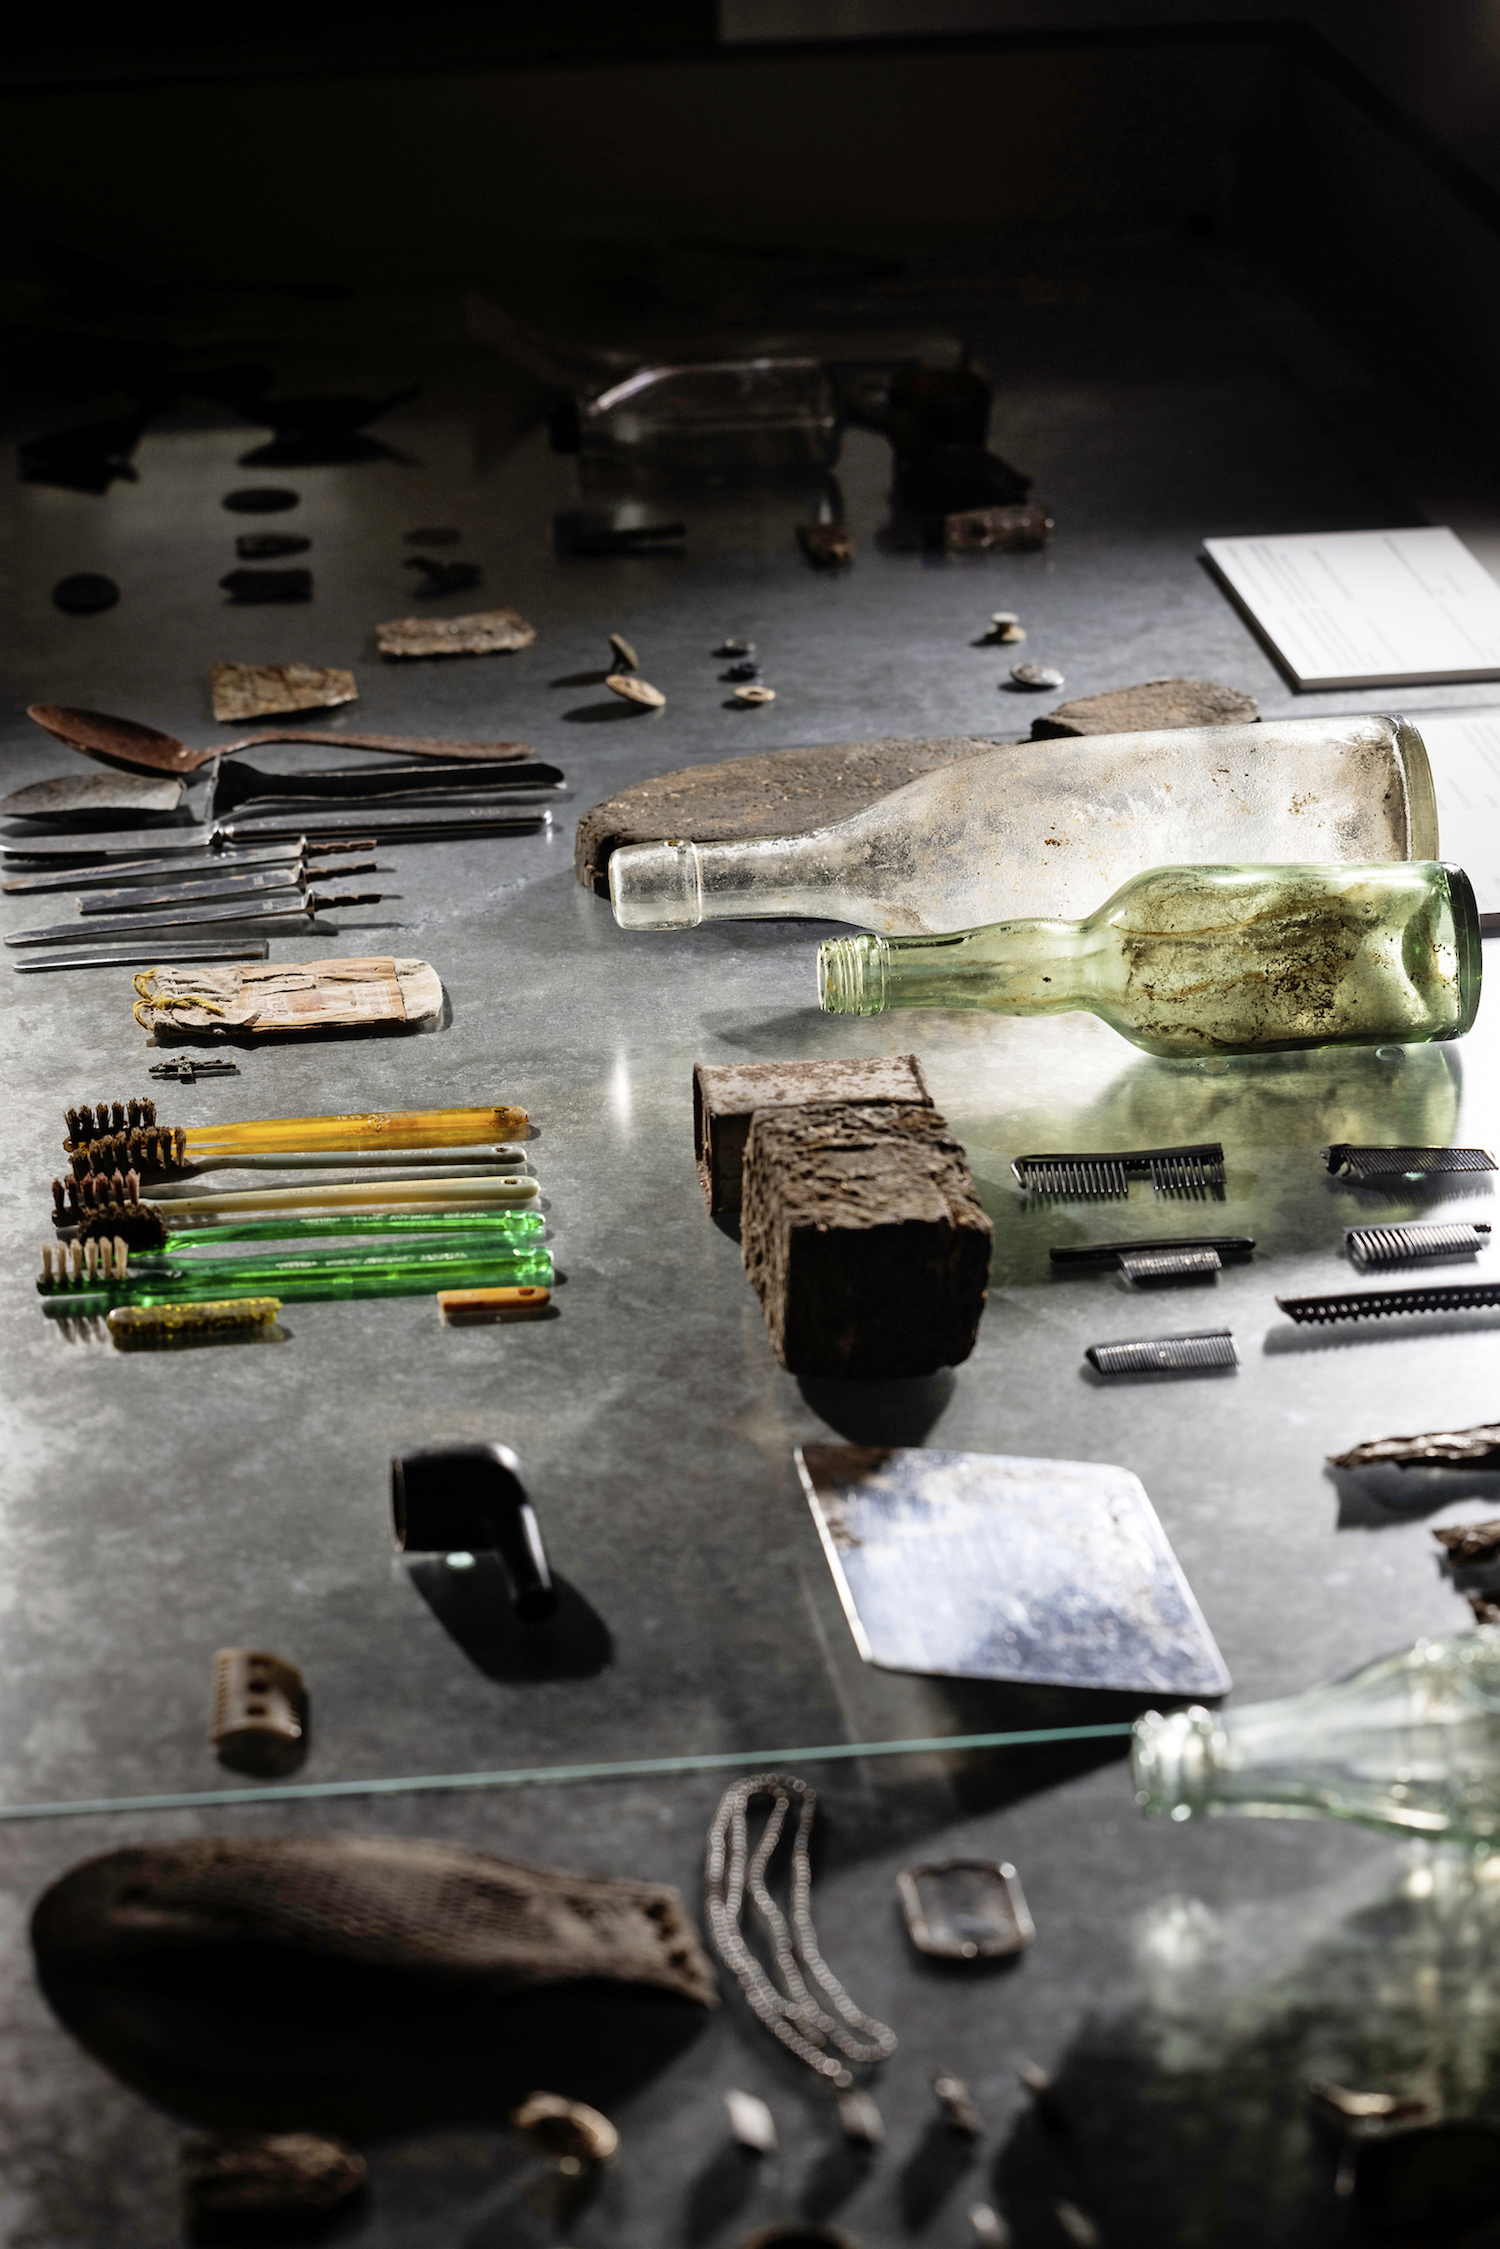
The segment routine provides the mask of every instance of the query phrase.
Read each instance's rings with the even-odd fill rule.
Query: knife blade
[[[550,827],[552,815],[548,809],[522,811],[487,807],[446,807],[440,811],[385,809],[331,811],[310,822],[305,814],[248,816],[226,821],[153,831],[148,839],[139,832],[127,830],[9,835],[0,839],[6,861],[139,859],[145,844],[155,854],[205,852],[220,844],[235,845],[303,837],[314,852],[340,847],[340,839],[356,835],[371,845],[386,837],[407,840],[453,840],[468,835],[531,834]]]
[[[76,922],[21,930],[7,935],[3,941],[8,948],[63,943],[71,939],[91,940],[109,935],[128,936],[144,922],[162,930],[218,922],[247,922],[267,919],[311,922],[319,912],[328,908],[380,902],[382,893],[340,893],[328,895],[308,894],[305,899],[276,896],[261,900],[232,900],[164,908],[153,915],[100,916],[91,922]]]
[[[295,894],[316,883],[377,871],[376,861],[364,861],[336,869],[307,867],[300,861],[285,869],[273,869],[117,890],[94,889],[79,897],[79,912],[85,916],[143,912],[178,903],[191,904],[217,898],[232,900],[282,892]]]
[[[269,958],[269,942],[263,938],[163,941],[147,931],[139,942],[75,947],[62,953],[33,955],[13,961],[13,971],[22,973],[104,966],[157,966],[186,961],[259,961]]]

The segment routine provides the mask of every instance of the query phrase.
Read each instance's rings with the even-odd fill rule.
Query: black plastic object
[[[99,613],[115,606],[120,597],[118,585],[107,576],[95,573],[79,573],[61,579],[53,589],[53,602],[59,609],[69,614],[80,615]]]
[[[225,495],[221,505],[235,513],[262,514],[285,512],[300,505],[300,495],[288,489],[272,487],[252,487],[238,489]]]
[[[278,570],[237,568],[220,579],[219,584],[236,604],[252,604],[302,602],[312,599],[313,581],[311,570],[302,566]]]
[[[286,533],[263,532],[237,535],[235,543],[236,555],[243,561],[272,561],[307,551],[313,543],[308,536]]]
[[[403,566],[423,572],[425,581],[417,590],[420,595],[438,595],[465,590],[481,582],[481,567],[475,562],[464,560],[445,561],[423,554],[406,557]]]
[[[457,1444],[420,1448],[392,1457],[393,1528],[397,1549],[404,1552],[495,1552],[505,1567],[515,1611],[524,1621],[539,1622],[556,1612],[558,1601],[540,1528],[523,1484],[517,1456],[504,1444]]]
[[[1477,2240],[1477,2228],[1500,2219],[1500,2133],[1483,2124],[1465,2121],[1399,2131],[1356,2143],[1353,2203],[1364,2240],[1444,2249]]]

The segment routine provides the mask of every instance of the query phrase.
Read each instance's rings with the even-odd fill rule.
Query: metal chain
[[[893,2031],[857,2007],[821,1956],[811,1913],[810,1837],[818,1805],[814,1788],[795,1776],[764,1773],[738,1781],[724,1793],[708,1832],[705,1872],[707,1915],[711,1937],[721,1959],[735,1976],[754,2015],[784,2046],[838,2091],[855,2084],[847,2062],[866,2064],[885,2060],[898,2044]],[[771,1895],[766,1878],[794,1801],[801,1804],[790,1857],[790,1925]],[[740,1922],[747,1893],[765,1928],[780,1989],[745,1939]],[[772,1798],[772,1808],[753,1856],[749,1848],[748,1809],[761,1796]],[[831,2014],[808,1989],[809,1977],[830,2004]]]

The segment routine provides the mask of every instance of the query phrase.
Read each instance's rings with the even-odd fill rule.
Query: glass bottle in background
[[[676,840],[621,846],[608,861],[611,903],[622,928],[666,930],[722,919],[800,917],[839,920],[892,935],[963,930],[1017,916],[1081,914],[1143,867],[1168,863],[1353,863],[1437,858],[1438,823],[1430,769],[1419,732],[1403,718],[1365,715],[1093,736],[983,748],[917,778],[843,821],[801,833],[730,841]]]
[[[837,938],[818,948],[819,1000],[825,1012],[869,1015],[900,1007],[935,1007],[1034,1017],[1089,1010],[1146,1052],[1167,1058],[1452,1039],[1467,1033],[1478,1007],[1481,977],[1479,918],[1471,886],[1461,869],[1432,861],[1360,866],[1164,867],[1136,876],[1083,922],[1017,920],[944,936]]]
[[[1340,1818],[1395,1832],[1483,1847],[1500,1843],[1500,1627],[1487,1626],[1440,1640],[1422,1640],[1367,1665],[1348,1677],[1284,1699],[1217,1712],[1195,1707],[1168,1715],[1148,1713],[1135,1727],[1131,1761],[1139,1806],[1146,1814],[1180,1821],[1204,1814]]]

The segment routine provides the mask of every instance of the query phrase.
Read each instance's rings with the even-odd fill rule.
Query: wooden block
[[[1168,677],[1063,703],[1032,723],[1032,740],[1255,722],[1261,716],[1257,700],[1248,694],[1217,683]]]
[[[934,738],[863,741],[784,750],[668,772],[627,789],[584,812],[575,835],[576,879],[602,897],[608,897],[608,859],[615,849],[626,844],[680,837],[702,842],[792,834],[848,817],[921,774],[1004,744],[1004,738]]]
[[[925,1375],[967,1358],[973,1347],[986,1294],[993,1228],[976,1195],[963,1150],[933,1107],[864,1104],[758,1110],[752,1118],[744,1162],[742,1245],[746,1272],[759,1293],[776,1357],[795,1375],[870,1379]]]
[[[693,1077],[695,1154],[699,1179],[711,1214],[736,1211],[741,1207],[741,1172],[751,1117],[756,1110],[841,1102],[933,1105],[919,1062],[914,1055],[840,1061],[775,1062],[695,1066]]]

